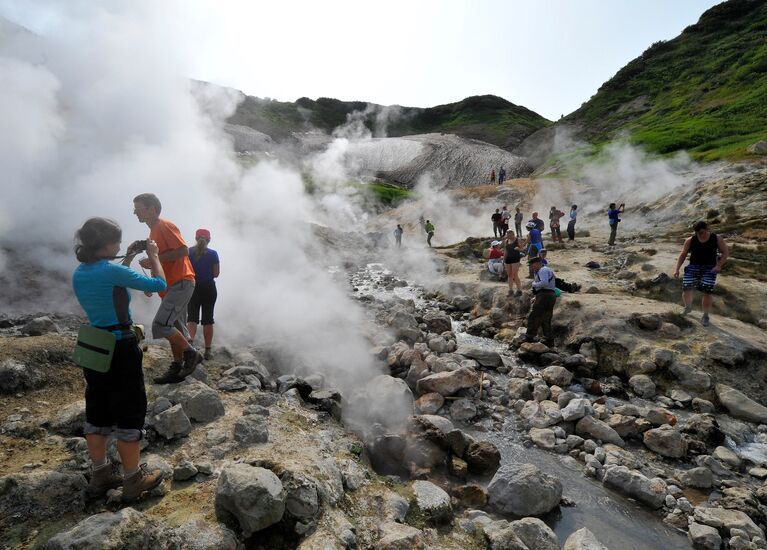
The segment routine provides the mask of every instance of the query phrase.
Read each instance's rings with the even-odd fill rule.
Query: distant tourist
[[[491,172],[491,180],[490,178],[491,183],[495,183],[496,179],[496,173],[494,168]]]
[[[491,219],[493,226],[494,235],[496,238],[500,236],[501,231],[502,219],[502,215],[500,209],[496,209],[494,214],[492,214]]]
[[[563,241],[560,228],[560,220],[565,214],[554,206],[552,206],[549,213],[550,227],[553,242],[561,242]]]
[[[400,224],[397,224],[397,226],[395,230],[394,229],[394,234],[397,247],[401,249],[402,241],[403,229]]]
[[[188,317],[187,326],[190,337],[190,341],[194,341],[196,335],[198,322],[202,324],[205,350],[204,359],[210,359],[214,329],[214,309],[217,298],[217,290],[215,280],[220,274],[220,263],[218,253],[208,247],[211,239],[210,231],[202,228],[197,230],[195,236],[197,245],[189,249],[189,255],[195,274],[195,284],[194,291],[188,305]]]
[[[535,296],[527,321],[526,341],[533,342],[541,327],[543,329],[544,343],[549,346],[553,345],[553,338],[552,323],[553,311],[556,301],[556,278],[554,273],[549,267],[543,266],[540,257],[533,257],[528,261],[534,274],[532,289]]]
[[[522,236],[522,222],[524,218],[524,214],[521,211],[519,207],[516,207],[516,211],[514,216],[515,224],[515,231],[517,236]]]
[[[139,465],[141,443],[147,410],[147,403],[142,366],[143,358],[137,335],[132,329],[133,322],[129,305],[131,297],[128,288],[149,292],[165,291],[166,284],[157,244],[149,238],[143,246],[146,250],[151,277],[141,274],[127,267],[141,247],[137,241],[129,247],[122,266],[109,262],[119,253],[122,232],[117,222],[104,218],[91,218],[77,231],[75,252],[80,264],[73,273],[72,281],[75,295],[87,315],[90,326],[114,334],[112,357],[106,373],[84,365],[83,374],[86,382],[84,432],[91,464],[91,473],[87,491],[90,497],[99,497],[117,486],[123,485],[122,499],[128,503],[162,482],[164,476],[160,470],[147,471]],[[109,462],[107,455],[108,438],[111,434],[115,436],[123,472],[121,476],[117,466]]]
[[[729,249],[722,236],[710,232],[706,221],[699,221],[693,226],[694,234],[686,240],[677,262],[674,277],[678,279],[680,268],[690,253],[690,262],[684,269],[684,274],[682,284],[682,297],[684,305],[683,315],[692,312],[693,289],[699,290],[702,294],[702,308],[703,314],[701,320],[702,325],[709,326],[709,314],[713,301],[713,296],[717,275],[729,257]]]
[[[430,248],[432,245],[431,241],[434,235],[435,229],[434,225],[429,221],[431,220],[426,220],[424,228],[427,234],[427,243]]]
[[[577,219],[577,205],[572,205],[569,215],[569,220],[567,228],[568,240],[573,242],[575,238],[575,227]]]
[[[505,167],[501,167],[499,173],[499,185],[503,185],[504,182],[506,178],[506,174]]]
[[[521,259],[523,255],[522,250],[526,243],[524,239],[520,242],[514,231],[509,231],[506,235],[506,240],[504,262],[508,277],[508,281],[509,289],[508,294],[511,296],[516,285],[516,296],[522,296],[522,291],[521,282],[518,275]]]
[[[494,240],[491,244],[488,257],[487,268],[490,273],[499,277],[504,270],[504,253],[502,249],[502,241]]]
[[[539,216],[538,212],[534,212],[533,211],[531,221],[530,219],[528,223],[533,223],[539,231],[543,232],[545,228],[545,224],[543,220],[539,218]]]
[[[618,215],[622,214],[625,210],[625,204],[621,203],[617,209],[615,203],[610,203],[608,211],[608,220],[610,228],[610,236],[608,242],[609,246],[614,246],[618,225],[621,220]]]
[[[425,225],[425,219],[422,213],[419,218],[419,224],[422,229],[426,232]]]
[[[505,236],[509,229],[509,221],[511,217],[511,214],[506,205],[504,205],[501,210],[502,218],[502,232],[501,237]]]
[[[190,344],[187,326],[187,306],[195,287],[195,273],[189,258],[189,250],[177,226],[167,220],[160,218],[161,204],[155,194],[145,193],[134,198],[134,213],[140,222],[145,223],[151,228],[149,238],[155,241],[159,248],[159,255],[167,280],[167,290],[160,293],[162,300],[152,324],[152,333],[154,338],[165,338],[170,343],[173,361],[164,374],[153,379],[156,384],[177,383],[186,378],[203,359],[203,355]],[[138,263],[145,268],[150,268],[150,260],[143,259]]]

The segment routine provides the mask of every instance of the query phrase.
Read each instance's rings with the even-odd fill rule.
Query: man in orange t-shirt
[[[154,378],[154,383],[163,384],[180,382],[190,374],[203,359],[203,355],[190,344],[186,325],[187,305],[193,293],[195,284],[195,274],[188,253],[188,248],[176,225],[169,221],[159,217],[161,210],[161,203],[154,194],[144,193],[134,198],[134,213],[141,223],[146,223],[150,228],[149,238],[157,243],[159,250],[159,258],[166,275],[167,287],[166,291],[160,294],[162,301],[152,324],[152,333],[154,338],[166,338],[170,343],[174,361],[163,375]],[[130,245],[128,252],[135,250],[139,242]],[[142,260],[138,263],[144,267],[147,260]]]

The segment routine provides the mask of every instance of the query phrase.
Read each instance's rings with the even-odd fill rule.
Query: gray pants
[[[608,242],[609,245],[612,246],[616,243],[615,242],[617,231],[618,224],[617,223],[610,226],[610,236]]]
[[[193,280],[182,280],[170,286],[154,318],[152,325],[152,333],[154,339],[167,338],[176,329],[188,340],[190,336],[187,329],[187,309],[188,303],[194,291],[195,283]]]

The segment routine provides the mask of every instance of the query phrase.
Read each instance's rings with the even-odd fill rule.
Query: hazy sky
[[[190,0],[171,4],[159,1],[148,5],[165,12],[168,39],[184,44],[189,76],[241,89],[248,94],[292,101],[302,96],[334,98],[423,107],[456,101],[470,95],[495,94],[531,109],[552,120],[573,111],[597,91],[600,85],[655,41],[673,38],[718,0],[449,0],[325,1]],[[64,4],[71,13],[73,4],[86,11],[100,5],[123,11],[135,9],[136,2],[81,0],[1,1],[2,14],[41,33],[62,21],[51,13]]]

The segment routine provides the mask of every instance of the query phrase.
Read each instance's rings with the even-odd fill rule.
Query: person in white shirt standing
[[[547,266],[542,265],[540,257],[535,256],[528,261],[534,273],[532,288],[535,297],[527,321],[526,341],[533,342],[540,328],[543,328],[544,343],[549,346],[553,345],[553,334],[551,324],[554,306],[556,302],[556,280],[554,272]]]

